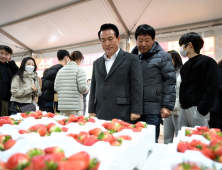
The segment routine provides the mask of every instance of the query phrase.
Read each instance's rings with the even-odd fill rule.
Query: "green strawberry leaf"
[[[100,162],[95,158],[94,158],[90,160],[89,169],[90,170],[93,168],[97,167],[95,166]]]

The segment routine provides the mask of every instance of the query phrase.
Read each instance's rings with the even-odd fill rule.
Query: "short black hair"
[[[179,41],[179,45],[182,46],[184,43],[185,45],[190,42],[191,42],[194,48],[194,51],[198,54],[200,54],[200,50],[203,48],[204,42],[201,36],[198,34],[194,32],[189,32],[191,33],[187,33],[182,36]]]
[[[221,59],[218,63],[218,68],[222,68],[222,61]]]
[[[183,65],[181,57],[177,51],[173,50],[167,52],[170,54],[171,54],[171,56],[175,64],[174,66],[175,70],[177,70]]]
[[[57,53],[57,57],[59,61],[60,59],[60,61],[64,59],[66,55],[67,56],[69,57],[70,55],[68,51],[63,49],[61,51],[60,49]]]
[[[140,35],[145,35],[143,36],[150,35],[152,38],[153,41],[155,38],[155,32],[154,28],[149,25],[145,24],[138,26],[136,30],[135,35],[136,40],[138,39],[136,38]]]
[[[119,36],[119,31],[116,25],[109,23],[105,24],[103,24],[100,28],[100,29],[98,33],[99,41],[100,39],[100,35],[101,31],[108,30],[108,29],[112,29],[115,33],[116,38],[120,37]]]
[[[8,46],[4,45],[0,45],[0,50],[4,50],[10,54],[13,54],[13,50]]]
[[[49,68],[46,68],[43,73],[43,77],[45,77],[48,72]]]

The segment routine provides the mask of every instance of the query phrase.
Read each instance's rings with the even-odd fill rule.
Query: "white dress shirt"
[[[104,54],[105,64],[107,74],[108,74],[117,56],[120,50],[119,48],[116,53],[113,55],[112,55],[110,59],[108,58],[107,58],[106,54]]]

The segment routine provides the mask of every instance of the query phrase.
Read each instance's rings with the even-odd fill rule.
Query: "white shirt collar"
[[[112,55],[110,59],[106,56],[106,53],[104,53],[104,57],[105,61],[114,60],[115,60],[120,50],[120,49],[119,47],[116,53]]]

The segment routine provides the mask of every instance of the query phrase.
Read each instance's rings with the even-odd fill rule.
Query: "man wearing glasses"
[[[11,95],[10,90],[12,77],[15,75],[18,69],[18,67],[15,63],[11,58],[11,56],[13,52],[11,48],[7,46],[3,45],[0,45],[0,116],[8,116],[9,114],[8,107],[9,109],[9,103]]]

